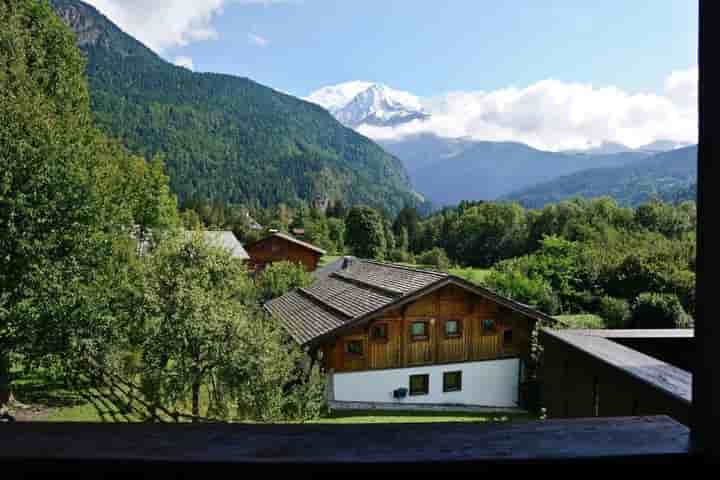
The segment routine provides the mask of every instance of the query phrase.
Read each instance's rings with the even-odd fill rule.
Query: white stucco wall
[[[499,407],[517,407],[520,369],[520,359],[502,359],[489,361],[472,362],[370,371],[337,373],[333,375],[334,400],[352,402],[369,402],[431,404],[451,404]],[[429,374],[429,395],[409,395],[409,375]],[[443,372],[462,371],[462,391],[443,393]],[[394,399],[393,390],[401,387],[408,388],[408,395],[402,399]]]

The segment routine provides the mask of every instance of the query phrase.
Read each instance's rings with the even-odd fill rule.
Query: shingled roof
[[[246,245],[246,248],[258,244],[267,240],[274,237],[282,239],[287,241],[301,246],[317,253],[321,255],[325,255],[326,251],[316,246],[306,242],[300,240],[292,236],[279,232],[275,232],[267,236],[250,244]]]
[[[553,322],[552,318],[527,306],[500,296],[488,290],[448,274],[367,260],[352,259],[348,262],[344,262],[342,266],[321,276],[310,286],[294,290],[265,304],[266,310],[279,319],[293,338],[302,345],[313,343],[342,329],[360,324],[377,316],[387,309],[404,304],[445,285],[452,283],[491,299],[512,309],[538,319],[543,319]]]

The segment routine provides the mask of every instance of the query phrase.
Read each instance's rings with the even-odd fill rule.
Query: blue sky
[[[167,49],[163,54],[170,59],[180,56],[192,57],[196,70],[230,73],[250,77],[260,82],[297,95],[306,95],[318,87],[355,79],[377,81],[424,96],[452,90],[493,89],[510,86],[523,86],[545,78],[615,85],[627,90],[658,91],[662,86],[662,80],[669,72],[695,64],[697,56],[697,4],[693,0],[611,1],[512,1],[454,0],[446,2],[419,0],[306,0],[268,3],[230,3],[211,22],[219,37],[215,39]],[[268,42],[261,46],[250,41],[248,35],[260,36]]]
[[[419,97],[435,120],[393,131],[362,131],[372,138],[394,137],[426,130],[448,137],[470,136],[477,139],[521,141],[545,149],[582,148],[609,140],[636,147],[661,138],[694,143],[697,133],[697,0],[454,0],[442,1],[420,0],[87,0],[126,31],[170,61],[202,72],[219,72],[243,76],[302,98],[322,87],[357,80],[379,82]]]

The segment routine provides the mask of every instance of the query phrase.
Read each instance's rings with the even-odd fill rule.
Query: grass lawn
[[[470,423],[531,421],[538,419],[528,414],[515,414],[499,413],[495,414],[483,413],[453,412],[439,412],[425,411],[421,412],[407,411],[387,411],[373,410],[365,411],[360,410],[356,411],[334,411],[326,417],[316,420],[310,423],[323,424],[415,423],[453,422]],[[108,410],[101,414],[95,403],[87,403],[70,407],[51,409],[46,414],[37,416],[32,420],[39,421],[80,422],[131,422],[140,420],[131,416],[124,416],[115,411],[111,414]]]
[[[578,314],[576,315],[560,315],[554,317],[559,323],[562,328],[573,329],[601,329],[606,327],[604,321],[601,316],[590,314]]]
[[[40,375],[34,374],[16,379],[14,390],[17,400],[27,408],[16,408],[13,413],[19,421],[80,422],[142,422],[141,416],[132,411],[122,412],[95,389],[89,388],[77,393],[62,384],[51,381]],[[527,414],[456,412],[371,410],[332,411],[330,414],[310,423],[327,424],[401,423],[456,422],[511,422],[536,420],[536,417]]]
[[[334,411],[326,418],[320,419],[312,423],[329,424],[355,424],[378,423],[423,423],[446,422],[481,423],[488,422],[512,422],[537,420],[537,417],[527,414],[517,414],[499,413],[495,414],[487,413],[451,412],[417,411],[406,411],[358,410],[356,411]]]
[[[464,268],[451,268],[449,271],[450,274],[454,275],[476,284],[481,284],[484,279],[491,271],[490,269],[475,268],[471,267]]]

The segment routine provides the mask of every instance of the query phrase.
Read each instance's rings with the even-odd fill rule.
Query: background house
[[[375,404],[444,404],[512,408],[520,404],[520,384],[530,360],[532,331],[536,321],[543,320],[552,323],[553,319],[538,311],[448,274],[350,258],[336,265],[335,271],[326,271],[310,286],[292,291],[266,304],[266,309],[280,320],[293,338],[314,353],[330,376],[330,399],[337,408],[359,402]]]
[[[250,269],[256,272],[260,271],[269,264],[280,261],[287,261],[299,263],[305,267],[306,271],[311,272],[315,270],[320,259],[326,252],[322,249],[306,242],[301,241],[291,236],[282,233],[276,232],[260,240],[244,246],[250,256],[249,265]]]
[[[243,246],[232,231],[203,231],[203,236],[208,244],[216,247],[220,247],[228,251],[232,256],[234,258],[245,261],[250,259],[250,257]],[[185,232],[189,235],[193,233],[190,230]]]

